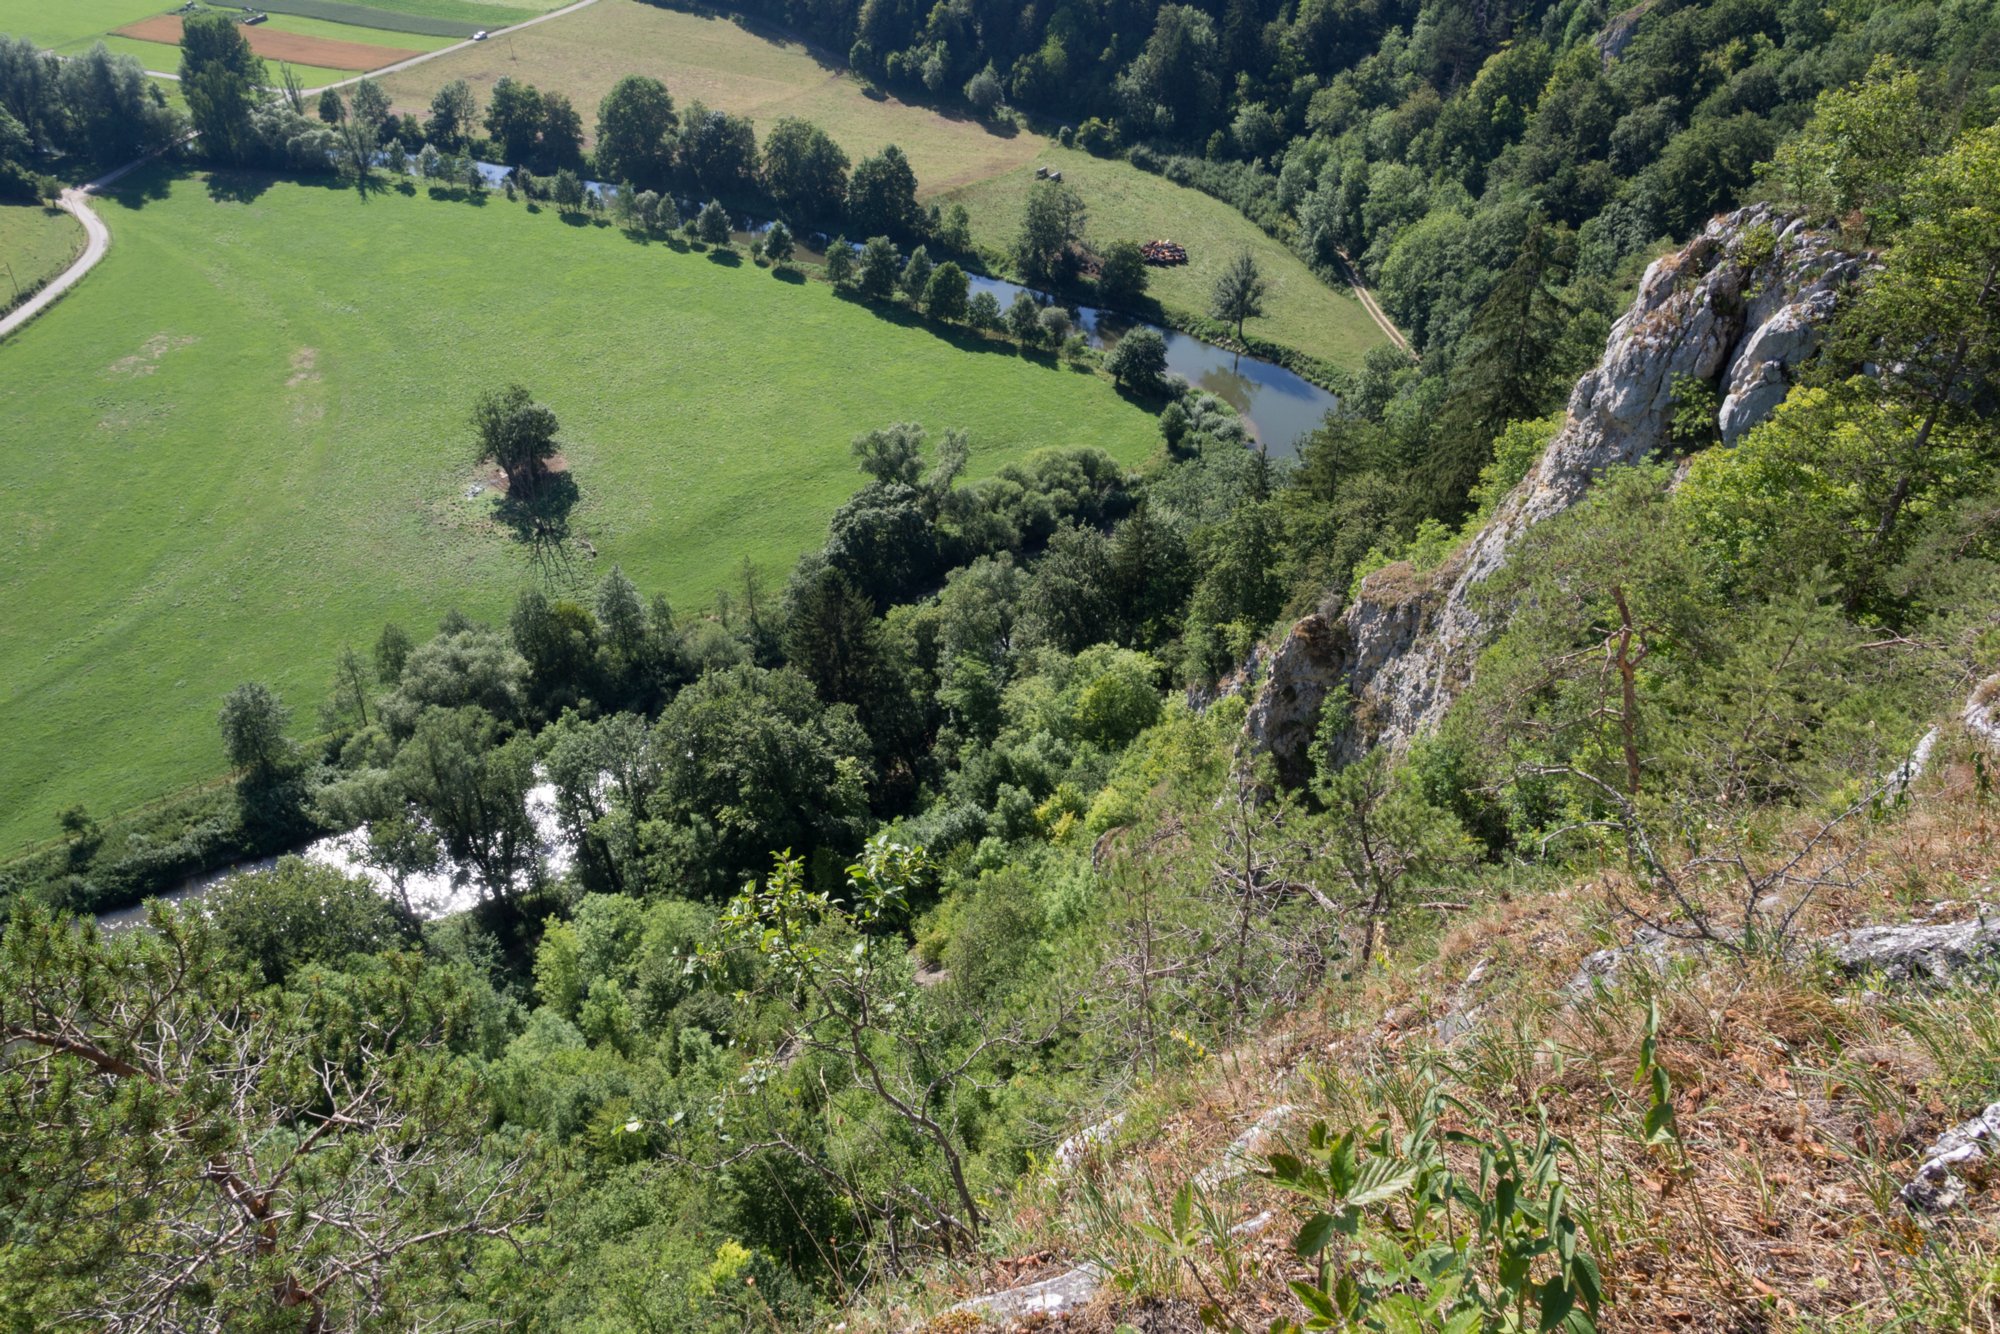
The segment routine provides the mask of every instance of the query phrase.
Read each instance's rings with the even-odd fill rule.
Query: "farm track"
[[[109,246],[110,234],[106,225],[89,205],[89,194],[111,184],[150,159],[150,155],[113,170],[81,187],[66,188],[57,200],[58,206],[78,219],[86,230],[87,245],[76,261],[50,281],[26,303],[0,320],[0,339],[4,339],[46,309],[83,278],[101,259]]]
[[[1345,278],[1357,299],[1374,322],[1390,341],[1414,360],[1418,359],[1406,337],[1376,302],[1372,291],[1362,279],[1358,269],[1344,252],[1336,252]]]
[[[160,154],[156,152],[135,160],[113,170],[80,187],[65,188],[56,203],[77,218],[86,230],[87,243],[83,254],[24,305],[0,319],[0,341],[6,338],[40,314],[79,282],[102,259],[110,243],[110,231],[88,202],[90,195],[110,185]],[[328,88],[347,87],[368,78],[400,71],[475,44],[468,40],[335,83]],[[492,32],[494,36],[514,31],[585,9],[597,0],[579,0],[567,6]],[[177,75],[161,73],[157,76],[179,80]]]

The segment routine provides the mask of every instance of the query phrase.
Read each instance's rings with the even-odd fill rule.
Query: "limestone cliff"
[[[1345,687],[1353,708],[1353,722],[1337,743],[1340,758],[1352,760],[1378,744],[1400,749],[1438,721],[1470,677],[1476,655],[1489,639],[1472,592],[1502,565],[1512,545],[1528,528],[1573,506],[1608,468],[1649,458],[1668,444],[1675,382],[1685,375],[1715,386],[1720,437],[1729,445],[1772,411],[1788,392],[1793,372],[1815,349],[1819,331],[1864,262],[1827,239],[1758,205],[1714,219],[1692,243],[1649,266],[1633,305],[1613,327],[1600,363],[1580,379],[1569,400],[1566,420],[1532,473],[1502,502],[1492,519],[1436,570],[1422,575],[1395,564],[1370,576],[1344,611],[1330,604],[1296,624],[1276,648],[1246,725],[1252,739],[1272,752],[1282,777],[1303,778],[1321,706],[1332,691]]]

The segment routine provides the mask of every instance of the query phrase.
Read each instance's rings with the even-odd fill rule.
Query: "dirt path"
[[[1414,359],[1418,358],[1406,338],[1376,302],[1372,292],[1363,282],[1357,270],[1344,252],[1336,251],[1344,278],[1363,308],[1390,341]]]

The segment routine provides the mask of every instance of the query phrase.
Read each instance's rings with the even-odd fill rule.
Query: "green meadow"
[[[864,94],[856,82],[800,45],[719,17],[698,15],[634,0],[602,0],[587,8],[494,41],[465,48],[382,79],[398,111],[421,114],[439,86],[465,78],[484,105],[499,77],[510,76],[569,94],[593,128],[593,110],[619,78],[637,72],[663,79],[679,104],[695,101],[752,118],[761,137],[783,116],[800,116],[822,126],[856,160],[893,141],[904,150],[919,178],[921,196],[965,203],[977,245],[998,256],[1010,252],[1039,166],[1061,170],[1089,209],[1088,235],[1095,244],[1170,237],[1188,246],[1190,265],[1152,271],[1152,292],[1164,307],[1184,315],[1205,316],[1215,276],[1244,249],[1255,255],[1268,284],[1264,316],[1249,322],[1250,333],[1340,365],[1358,368],[1367,351],[1385,340],[1351,292],[1323,283],[1293,252],[1223,201],[1119,161],[1065,149],[1027,129],[998,134],[961,111],[931,109]]]
[[[58,209],[29,204],[0,204],[0,309],[9,308],[18,294],[64,270],[82,250],[86,239],[82,225],[69,214]]]
[[[386,620],[423,633],[451,608],[495,619],[539,576],[482,493],[465,414],[478,391],[517,379],[556,410],[581,500],[572,519],[586,578],[620,564],[643,588],[693,610],[735,581],[746,556],[773,588],[859,481],[847,448],[854,433],[899,419],[971,429],[975,476],[1046,445],[1094,445],[1135,463],[1155,447],[1155,423],[1096,376],[957,340],[836,296],[832,289],[488,198],[484,204],[257,177],[172,175],[162,169],[133,178],[98,205],[114,236],[107,259],[52,311],[0,346],[0,445],[10,464],[0,511],[0,850],[52,835],[56,811],[80,800],[102,815],[218,774],[214,715],[224,692],[247,678],[271,683],[308,733],[340,644],[368,645]]]

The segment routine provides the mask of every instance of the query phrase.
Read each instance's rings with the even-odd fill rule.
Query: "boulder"
[[[1102,1288],[1108,1277],[1107,1271],[1095,1263],[1087,1262],[1075,1268],[1048,1279],[970,1299],[950,1309],[973,1313],[1006,1329],[1036,1318],[1045,1319],[1086,1306]]]
[[[1982,912],[1967,921],[1945,924],[1865,927],[1836,934],[1823,943],[1839,969],[1851,975],[1881,974],[1893,981],[1948,981],[1965,970],[2000,964],[2000,915]]]
[[[1906,1206],[1920,1213],[1939,1213],[1963,1203],[1969,1187],[1989,1184],[2000,1171],[2000,1101],[1988,1106],[1981,1114],[1947,1131],[1926,1151],[1916,1175],[1899,1193]]]

